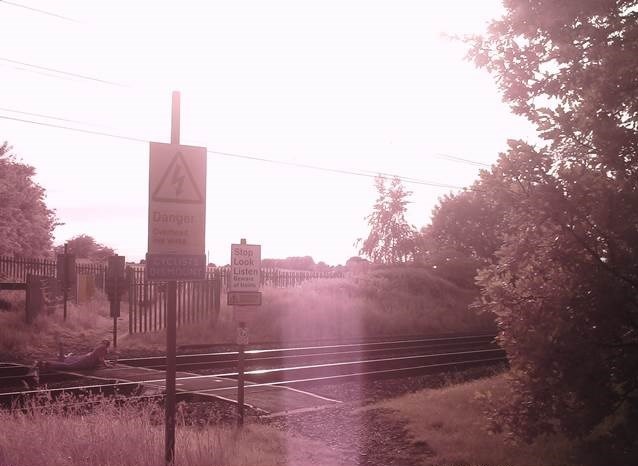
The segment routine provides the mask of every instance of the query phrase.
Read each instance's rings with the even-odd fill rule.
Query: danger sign
[[[152,142],[150,147],[148,252],[152,254],[204,254],[205,219],[206,209],[205,195],[206,183],[206,148],[156,143]]]
[[[148,243],[147,277],[153,279],[203,278],[205,271],[206,172],[206,148],[150,142],[149,184]]]

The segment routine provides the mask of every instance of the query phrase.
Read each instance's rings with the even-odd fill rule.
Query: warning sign
[[[147,265],[146,270],[148,279],[169,280],[205,278],[205,266],[206,176],[206,148],[150,142],[149,184],[148,243]]]
[[[187,255],[204,254],[205,249],[206,185],[206,148],[199,147],[165,144],[151,142],[150,149],[148,242],[148,254],[182,254]]]
[[[185,161],[182,152],[178,151],[173,158],[152,195],[152,201],[157,202],[187,204],[199,204],[204,203],[204,198],[194,177],[189,166]]]
[[[261,245],[252,245],[241,243],[243,244],[231,244],[230,278],[228,287],[229,291],[244,292],[254,292],[259,290],[260,286],[261,252]]]

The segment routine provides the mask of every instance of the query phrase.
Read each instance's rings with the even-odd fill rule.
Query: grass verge
[[[90,305],[77,306],[68,302],[67,319],[64,320],[61,307],[52,314],[43,313],[35,318],[34,322],[30,324],[25,323],[24,308],[8,312],[0,312],[0,360],[11,360],[16,359],[30,360],[44,357],[53,358],[57,356],[58,344],[62,344],[65,352],[87,351],[95,347],[100,340],[111,337],[112,331],[112,319],[108,317],[108,302],[104,299],[93,301]]]
[[[508,396],[508,389],[504,374],[438,389],[429,389],[378,403],[366,409],[382,408],[393,411],[395,415],[408,422],[408,432],[414,442],[425,442],[433,452],[432,456],[425,459],[424,464],[431,465],[533,466],[565,466],[574,465],[574,456],[576,445],[559,435],[546,436],[538,439],[533,444],[515,443],[504,434],[490,432],[486,412],[488,403],[494,403]]]
[[[337,342],[374,337],[399,337],[430,334],[484,332],[494,331],[494,324],[490,316],[474,314],[467,306],[476,298],[476,290],[465,289],[434,275],[427,269],[415,266],[394,266],[372,267],[339,279],[322,279],[305,282],[297,288],[263,288],[262,306],[246,311],[251,343],[307,344],[326,342]],[[0,358],[8,360],[31,360],[42,357],[54,358],[58,351],[58,342],[62,342],[66,351],[81,352],[91,350],[102,338],[111,338],[112,320],[108,316],[108,302],[103,296],[81,306],[70,305],[67,320],[63,322],[61,309],[57,309],[54,315],[38,317],[32,326],[23,323],[23,311],[0,312]],[[177,331],[177,346],[203,344],[234,344],[236,340],[236,322],[233,309],[223,304],[218,318],[182,326]],[[165,332],[138,334],[128,334],[127,306],[123,305],[122,316],[119,320],[118,350],[122,355],[164,351],[165,347]]]
[[[300,342],[341,341],[365,338],[450,333],[495,332],[493,320],[488,315],[477,315],[467,307],[476,298],[476,290],[468,290],[433,275],[425,268],[404,265],[400,266],[371,268],[363,272],[338,279],[321,279],[306,282],[295,288],[264,288],[261,307],[243,311],[248,321],[251,342]],[[178,345],[214,343],[227,344],[235,342],[236,326],[232,309],[223,305],[217,320],[183,326],[177,331]],[[163,348],[165,337],[164,331],[153,335],[145,334],[132,335],[122,342],[123,349]]]

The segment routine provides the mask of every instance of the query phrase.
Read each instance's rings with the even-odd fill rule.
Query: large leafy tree
[[[405,262],[413,258],[414,250],[414,238],[416,233],[414,227],[409,225],[405,217],[410,191],[406,191],[398,177],[393,178],[387,187],[387,179],[378,175],[375,179],[375,185],[378,195],[371,214],[366,217],[370,226],[370,232],[367,238],[358,241],[361,245],[360,254],[370,258],[375,263],[391,264]]]
[[[6,142],[0,146],[0,255],[18,255],[28,257],[35,257],[49,255],[51,251],[52,233],[56,223],[54,212],[46,207],[44,189],[34,182],[35,169],[28,165],[17,161],[15,156],[11,154],[11,148]]]
[[[473,287],[477,270],[489,263],[500,245],[499,226],[503,216],[503,211],[491,193],[487,193],[477,182],[470,188],[455,194],[445,195],[433,210],[431,224],[423,227],[416,240],[416,260],[434,268],[441,276],[465,287]]]
[[[554,430],[581,436],[596,434],[614,447],[620,463],[636,452],[635,433],[638,429],[638,219],[638,23],[638,1],[619,0],[507,0],[505,16],[492,23],[485,37],[475,38],[471,54],[477,64],[492,71],[512,108],[535,123],[547,143],[541,148],[514,141],[491,172],[484,172],[477,187],[489,193],[502,210],[503,219],[499,224],[499,245],[489,266],[480,272],[478,281],[483,290],[481,307],[497,314],[503,344],[510,357],[513,398],[501,410],[502,418],[516,433],[531,437]]]
[[[88,259],[94,262],[106,262],[108,257],[114,255],[115,253],[113,249],[98,242],[91,236],[84,234],[74,237],[66,243],[68,253],[73,254],[78,258]],[[64,245],[59,245],[55,247],[55,251],[58,255],[64,252]]]

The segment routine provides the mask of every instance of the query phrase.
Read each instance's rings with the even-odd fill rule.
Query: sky
[[[415,0],[208,0],[154,1],[18,0],[0,2],[0,141],[8,141],[18,159],[36,168],[36,180],[47,192],[46,202],[62,224],[54,230],[55,245],[81,234],[88,234],[133,262],[143,258],[147,248],[149,181],[149,142],[170,143],[171,91],[181,92],[181,144],[207,147],[205,248],[210,261],[222,265],[230,260],[230,245],[242,239],[262,246],[262,259],[307,255],[335,266],[358,254],[357,240],[370,232],[365,219],[376,200],[375,173],[395,174],[417,181],[403,183],[412,193],[406,218],[416,229],[426,225],[439,198],[474,182],[482,165],[458,162],[455,157],[490,165],[506,147],[507,138],[534,138],[532,127],[503,104],[492,77],[465,60],[466,46],[447,36],[482,32],[488,20],[502,14],[499,0],[458,0],[454,2]]]

